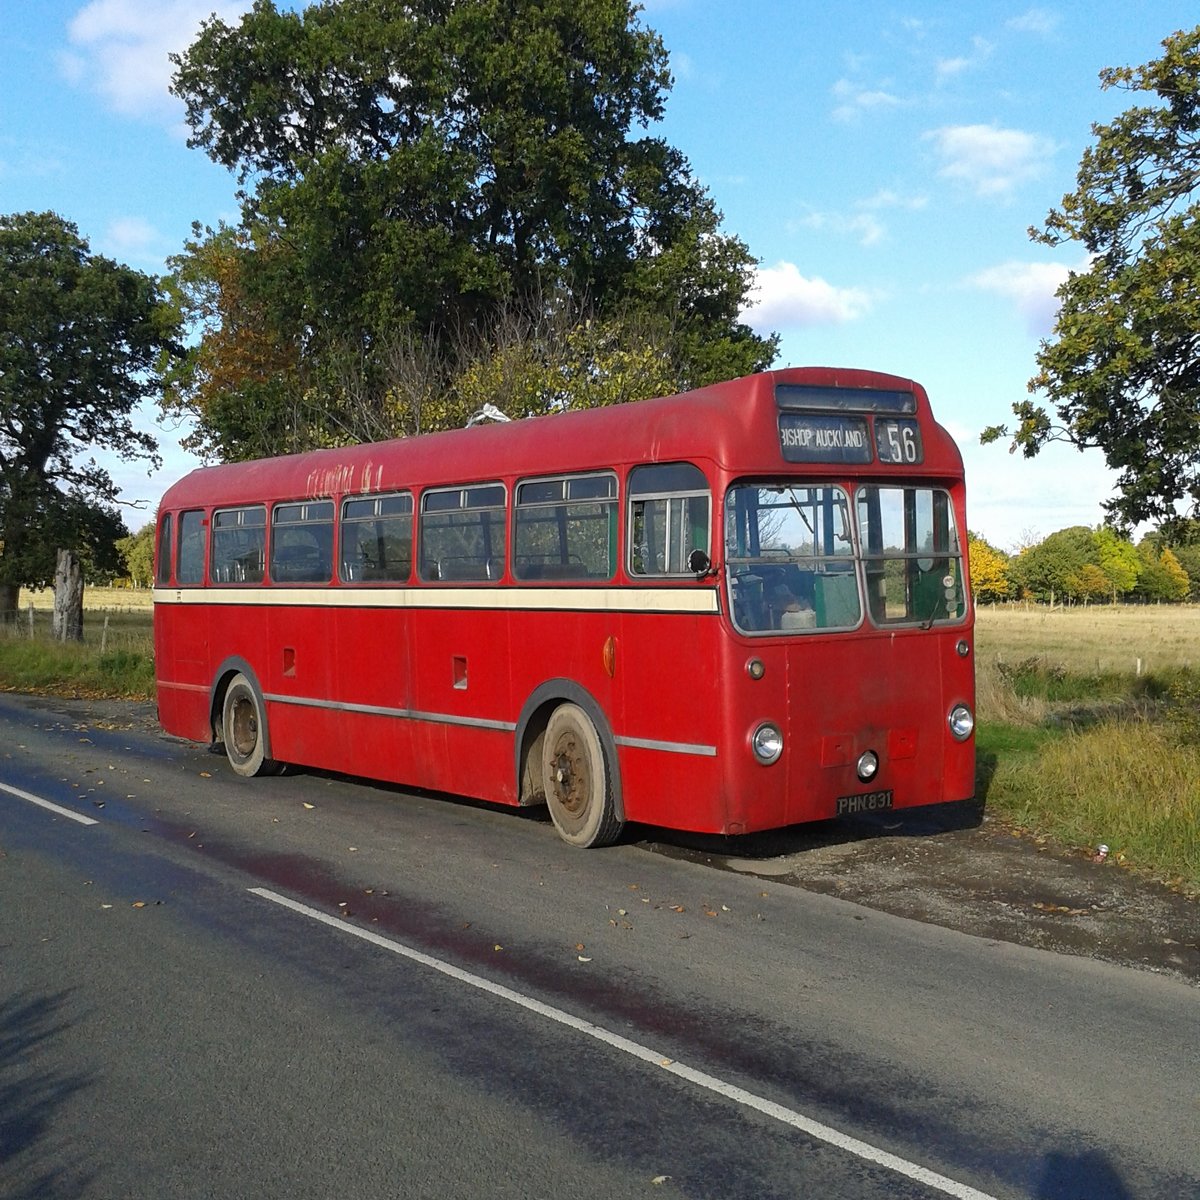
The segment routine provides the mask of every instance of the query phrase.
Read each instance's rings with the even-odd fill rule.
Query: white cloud
[[[940,160],[939,175],[963,185],[981,197],[1006,197],[1018,186],[1043,174],[1055,149],[1054,143],[1044,136],[990,125],[946,126],[923,134],[925,140],[931,141]]]
[[[802,275],[794,264],[782,261],[773,267],[757,269],[755,299],[741,314],[742,319],[755,329],[766,331],[842,323],[862,317],[871,307],[872,297],[866,290],[857,288],[839,288],[818,277],[808,278]]]
[[[833,112],[834,119],[841,121],[852,121],[865,114],[895,108],[903,103],[900,98],[881,88],[868,88],[844,79],[839,79],[832,88],[833,95],[840,102]]]
[[[897,209],[915,211],[923,209],[928,205],[928,197],[922,194],[903,194],[892,189],[884,188],[868,198],[857,203],[857,207],[864,211],[874,211],[888,209]]]
[[[215,13],[227,21],[236,20],[249,6],[249,2],[214,4],[212,0],[158,0],[153,5],[140,0],[93,0],[78,11],[67,28],[71,49],[59,56],[60,68],[68,81],[99,93],[118,113],[128,116],[173,120],[180,106],[169,96],[168,85],[174,69],[167,55],[185,51],[197,35],[201,21]]]
[[[974,37],[972,41],[973,51],[971,55],[938,60],[935,69],[938,82],[943,82],[981,65],[993,53],[994,45],[981,37]]]
[[[161,263],[168,241],[157,228],[143,218],[131,216],[115,219],[108,224],[100,241],[104,251],[119,260],[139,265],[144,262]]]
[[[1045,36],[1050,34],[1057,28],[1060,19],[1058,15],[1045,9],[1035,7],[1028,10],[1023,14],[1009,20],[1006,24],[1008,28],[1018,32],[1034,33]]]
[[[882,222],[869,211],[850,214],[842,212],[812,212],[794,222],[789,222],[789,226],[848,236],[855,238],[861,246],[867,247],[880,243],[886,235],[886,229]]]
[[[1059,306],[1056,290],[1068,279],[1070,268],[1058,263],[1038,263],[1010,261],[984,270],[972,276],[967,282],[969,286],[1001,296],[1012,301],[1024,320],[1031,335],[1041,338],[1050,335]]]

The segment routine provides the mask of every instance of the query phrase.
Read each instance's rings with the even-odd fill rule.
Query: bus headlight
[[[751,745],[755,757],[762,765],[770,765],[779,759],[783,749],[783,734],[775,725],[765,722],[757,727],[752,734]]]
[[[968,707],[962,704],[957,704],[951,710],[948,717],[948,722],[951,733],[958,741],[964,741],[972,734],[975,724],[973,715]]]

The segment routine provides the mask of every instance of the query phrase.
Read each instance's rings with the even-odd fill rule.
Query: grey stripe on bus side
[[[655,750],[671,753],[695,755],[709,757],[717,757],[717,748],[711,745],[679,743],[649,739],[619,736],[615,736],[614,740],[619,745],[633,748]]]
[[[278,703],[402,719],[422,720],[442,724],[480,728],[504,732],[516,732],[516,723],[446,714],[432,713],[400,708],[331,701],[316,698],[292,696],[281,694],[265,694],[263,699]],[[650,739],[617,736],[613,739],[619,745],[632,748],[716,758],[718,748],[709,745],[680,743]]]
[[[406,709],[342,702],[279,694],[265,694],[264,699],[279,703],[403,719],[423,720],[436,723],[475,727],[506,732],[515,732],[515,723],[447,714],[429,713]]]

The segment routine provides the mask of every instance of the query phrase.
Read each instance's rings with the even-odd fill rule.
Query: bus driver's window
[[[687,560],[695,549],[710,554],[710,490],[704,474],[690,462],[637,466],[629,474],[629,571],[634,576],[693,575]]]

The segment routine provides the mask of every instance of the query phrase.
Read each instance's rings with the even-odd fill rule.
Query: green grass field
[[[1079,851],[1107,844],[1114,860],[1152,875],[1188,893],[1200,895],[1200,607],[1161,606],[1054,609],[1003,606],[980,610],[976,631],[979,787],[989,811],[1012,825]],[[57,644],[50,637],[51,592],[22,594],[21,620],[0,633],[0,687],[10,690],[150,699],[153,694],[151,592],[90,588],[85,594],[84,645]]]
[[[1049,610],[1008,606],[981,610],[976,629],[979,780],[989,811],[1066,847],[1092,849],[1105,843],[1116,861],[1149,873],[1190,894],[1200,894],[1200,606],[1093,607]]]

